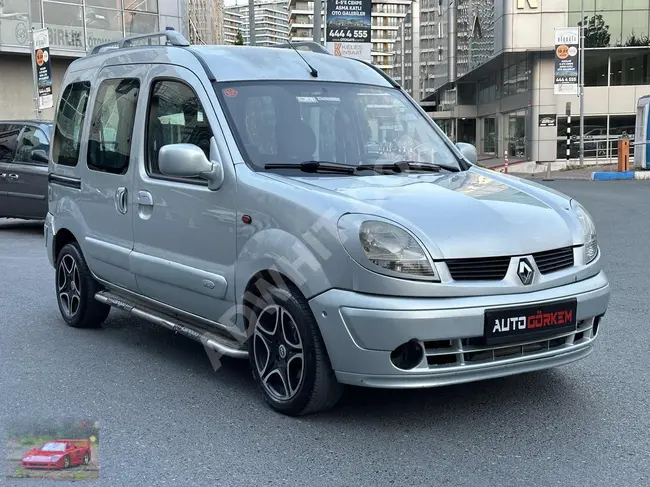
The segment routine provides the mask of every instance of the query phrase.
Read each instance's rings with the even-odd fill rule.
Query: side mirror
[[[31,151],[30,156],[30,160],[34,162],[47,164],[49,162],[48,159],[48,155],[46,151],[39,149]]]
[[[208,188],[211,190],[217,190],[222,186],[224,179],[224,174],[221,160],[209,161],[202,149],[193,144],[170,144],[161,147],[159,151],[158,160],[158,164],[162,173],[166,176],[187,178],[200,177],[208,181]],[[213,159],[218,158],[218,149],[214,137],[210,140],[211,148],[211,154]]]
[[[457,142],[456,145],[460,152],[467,160],[473,164],[477,164],[478,160],[477,150],[475,146],[471,144],[462,142]]]

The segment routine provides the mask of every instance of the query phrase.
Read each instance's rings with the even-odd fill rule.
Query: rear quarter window
[[[76,166],[79,158],[81,137],[90,93],[90,81],[73,82],[65,87],[58,109],[55,123],[52,152],[52,162],[67,166]]]

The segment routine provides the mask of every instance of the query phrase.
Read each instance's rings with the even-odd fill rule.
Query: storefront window
[[[584,118],[584,154],[585,158],[605,158],[607,155],[607,146],[608,142],[607,129],[607,116],[589,116]],[[566,159],[567,135],[567,118],[565,116],[557,118],[557,159]],[[579,157],[580,120],[578,116],[573,116],[571,120],[571,139],[570,156],[573,160]]]
[[[158,4],[157,0],[123,0],[124,10],[135,10],[145,12],[149,12],[158,13]]]
[[[86,34],[88,50],[99,44],[122,38],[123,34],[122,13],[118,10],[112,10],[88,7],[86,10]]]
[[[509,157],[524,158],[526,157],[526,120],[527,114],[526,110],[520,110],[506,114],[507,120],[507,133],[506,135],[507,149]]]
[[[86,0],[86,5],[89,6],[102,7],[112,9],[122,9],[122,0]]]
[[[85,45],[83,31],[84,17],[83,12],[83,8],[80,6],[43,1],[44,23],[50,32],[50,44],[52,48],[56,48],[68,50],[85,50]]]
[[[492,154],[496,153],[496,140],[497,134],[496,117],[489,117],[484,119],[483,120],[483,148],[482,152],[485,154]]]
[[[158,16],[139,12],[134,12],[124,11],[124,23],[126,36],[142,34],[146,34],[158,31]]]

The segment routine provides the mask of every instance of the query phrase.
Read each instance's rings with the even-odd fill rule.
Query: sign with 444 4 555
[[[371,61],[371,0],[326,0],[326,42],[329,50],[334,50],[333,54],[347,56],[342,52],[350,52],[349,56],[360,58],[367,61]]]

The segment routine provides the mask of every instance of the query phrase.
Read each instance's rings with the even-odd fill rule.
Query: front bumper
[[[342,290],[332,290],[310,299],[310,305],[318,323],[338,380],[343,383],[372,387],[401,388],[431,387],[494,378],[558,366],[583,358],[590,353],[600,320],[607,310],[610,294],[609,283],[603,271],[594,277],[567,285],[530,293],[459,298],[410,298],[371,296]],[[482,346],[478,344],[484,333],[484,313],[486,309],[537,304],[562,300],[567,298],[577,298],[577,318],[579,325],[576,331],[529,342],[492,346]],[[391,352],[401,345],[414,339],[424,347],[425,354],[417,366],[409,370],[398,369],[391,360]]]

